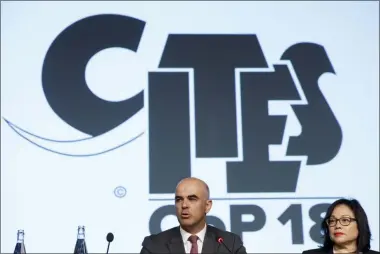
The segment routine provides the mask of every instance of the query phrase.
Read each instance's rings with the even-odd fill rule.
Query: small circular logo
[[[121,198],[125,197],[126,193],[127,193],[126,188],[122,186],[119,186],[114,189],[114,194],[116,197]]]

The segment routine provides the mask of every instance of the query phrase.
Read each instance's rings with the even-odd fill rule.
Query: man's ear
[[[212,200],[207,200],[206,203],[206,211],[205,212],[206,214],[211,210],[212,206]]]

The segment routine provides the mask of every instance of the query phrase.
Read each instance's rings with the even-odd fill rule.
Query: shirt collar
[[[199,232],[196,234],[201,242],[203,243],[205,237],[207,226],[207,224],[205,224],[204,228]],[[183,229],[182,228],[181,226],[180,228],[180,232],[184,243],[185,243],[189,240],[187,239],[193,234],[191,234],[187,232]]]

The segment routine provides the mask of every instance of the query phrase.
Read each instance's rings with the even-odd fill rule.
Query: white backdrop
[[[106,234],[113,231],[115,238],[109,252],[140,252],[142,238],[149,233],[149,219],[156,208],[173,203],[173,194],[149,194],[148,145],[148,110],[146,106],[130,120],[101,136],[78,143],[59,143],[43,140],[30,134],[54,140],[73,140],[90,137],[62,121],[49,106],[42,89],[41,76],[44,57],[53,40],[67,27],[80,19],[97,14],[117,14],[129,16],[145,21],[146,25],[137,54],[121,48],[106,49],[92,57],[86,68],[86,81],[92,92],[103,100],[117,101],[129,98],[147,87],[147,72],[156,70],[169,34],[256,34],[269,65],[278,63],[283,52],[290,46],[299,42],[311,42],[323,45],[337,74],[325,74],[319,80],[319,85],[342,129],[343,139],[338,155],[328,163],[308,167],[303,160],[295,193],[268,193],[236,194],[226,193],[225,159],[192,159],[192,175],[202,178],[209,184],[212,197],[216,199],[210,213],[223,221],[227,230],[231,230],[230,205],[254,204],[260,206],[266,213],[266,222],[262,229],[254,232],[243,232],[243,240],[248,252],[300,252],[305,249],[317,247],[317,243],[310,238],[309,231],[314,222],[309,216],[309,208],[316,204],[333,202],[338,197],[358,198],[368,215],[373,235],[372,248],[379,249],[379,55],[379,2],[315,2],[311,3],[301,2],[153,2],[1,2],[1,253],[12,252],[15,246],[17,229],[25,229],[26,252],[72,252],[75,246],[77,225],[85,225],[87,246],[90,252],[102,252],[106,250]],[[270,114],[283,114],[289,116],[282,145],[269,148],[272,160],[285,160],[286,139],[291,135],[298,135],[302,129],[288,102],[270,103]],[[304,244],[292,244],[291,223],[281,224],[277,218],[292,204],[302,204],[302,217],[293,219],[302,221]],[[65,156],[43,149],[35,144],[57,151],[75,154],[95,153],[109,149],[141,133],[145,133],[133,142],[107,153],[96,156],[82,157]],[[177,225],[175,216],[166,216],[161,223],[162,230]],[[252,221],[252,216],[242,216],[243,221]],[[145,106],[149,103],[145,92]],[[27,137],[32,143],[19,135]],[[8,124],[5,119],[16,126]],[[151,198],[165,199],[160,201]]]

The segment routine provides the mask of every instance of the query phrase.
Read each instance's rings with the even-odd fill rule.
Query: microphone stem
[[[106,253],[108,254],[110,245],[110,242],[108,242],[107,251]]]

